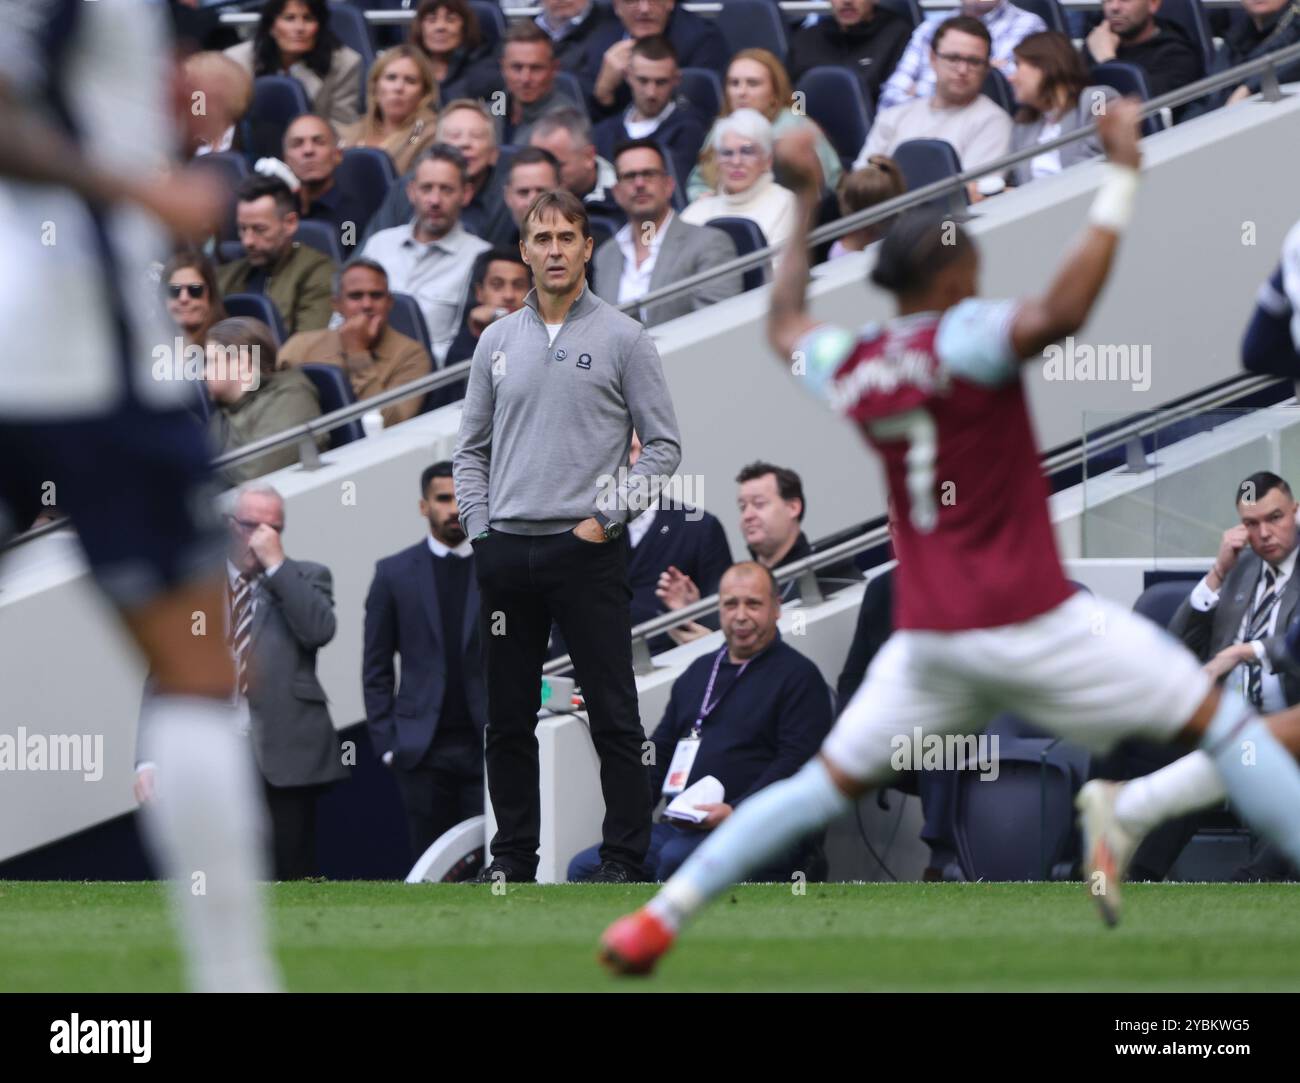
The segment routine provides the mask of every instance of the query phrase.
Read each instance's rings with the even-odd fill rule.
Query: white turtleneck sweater
[[[681,214],[682,221],[703,226],[713,219],[721,217],[742,217],[751,219],[761,228],[770,246],[780,244],[788,238],[795,224],[797,207],[796,197],[791,191],[775,183],[771,171],[761,175],[749,189],[743,193],[731,194],[721,190],[692,202]]]

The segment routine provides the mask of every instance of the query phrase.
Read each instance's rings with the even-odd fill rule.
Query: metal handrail
[[[1087,457],[1121,446],[1129,440],[1173,423],[1187,416],[1214,408],[1285,381],[1270,377],[1242,376],[1221,383],[1212,389],[1155,411],[1145,419],[1119,428],[1094,441],[1081,439],[1078,444],[1041,457],[1040,462],[1046,475],[1080,465]],[[889,534],[888,527],[882,525],[772,571],[779,585],[802,576],[801,597],[805,603],[821,601],[823,597],[815,575],[818,569],[838,563],[885,542]],[[717,613],[718,595],[714,594],[682,608],[666,612],[632,628],[634,671],[639,674],[650,673],[654,667],[648,647],[650,638],[704,615]],[[542,670],[546,675],[573,667],[570,655],[547,662]]]

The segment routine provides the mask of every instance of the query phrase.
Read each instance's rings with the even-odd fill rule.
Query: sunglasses
[[[191,299],[198,299],[204,296],[206,292],[206,286],[202,283],[189,283],[180,285],[170,284],[167,286],[169,295],[172,299],[178,299],[185,291]]]

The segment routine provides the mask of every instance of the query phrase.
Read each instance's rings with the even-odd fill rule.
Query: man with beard
[[[1104,0],[1102,7],[1103,20],[1086,37],[1082,57],[1089,67],[1114,60],[1135,65],[1144,71],[1151,96],[1158,97],[1204,77],[1204,66],[1200,49],[1177,23],[1157,17],[1162,0]]]
[[[488,710],[478,625],[479,593],[473,569],[473,551],[461,523],[449,460],[425,468],[420,480],[419,512],[428,522],[429,534],[415,545],[378,562],[365,605],[363,688],[367,721],[374,750],[392,770],[406,814],[413,862],[449,828],[483,812],[483,733]],[[396,655],[401,657],[400,683],[393,666]]]

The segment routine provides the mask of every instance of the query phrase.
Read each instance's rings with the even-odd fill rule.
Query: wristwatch
[[[621,537],[625,529],[625,524],[619,521],[612,520],[601,511],[596,511],[594,517],[602,529],[606,541],[614,541]]]

